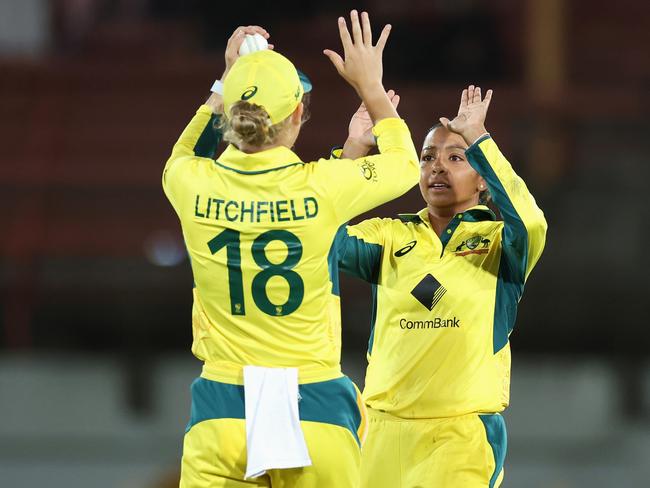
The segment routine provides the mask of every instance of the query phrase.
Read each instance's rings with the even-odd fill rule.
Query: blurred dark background
[[[1,0],[0,5],[0,215],[4,224],[0,236],[0,479],[12,480],[7,486],[84,486],[173,486],[183,428],[189,409],[188,385],[201,366],[191,357],[191,275],[176,216],[164,197],[160,182],[162,168],[175,140],[223,69],[223,48],[236,25],[259,24],[267,28],[276,47],[312,78],[311,121],[305,126],[296,150],[304,160],[314,160],[345,140],[349,118],[360,102],[322,54],[323,47],[341,51],[335,19],[352,8],[369,10],[377,34],[383,22],[394,25],[385,53],[385,85],[401,94],[400,114],[407,120],[419,148],[427,129],[442,115],[454,115],[462,87],[473,82],[495,90],[487,127],[544,209],[550,227],[546,251],[528,282],[511,342],[513,353],[512,407],[506,412],[512,435],[504,487],[648,486],[650,482],[650,341],[648,259],[644,246],[650,239],[647,221],[650,141],[650,4],[636,0],[473,0],[277,1],[234,4],[211,0]],[[362,385],[370,314],[369,287],[342,277],[344,368]],[[418,188],[366,216],[390,216],[424,207]]]

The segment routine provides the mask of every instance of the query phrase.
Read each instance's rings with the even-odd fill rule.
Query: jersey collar
[[[449,222],[439,238],[442,246],[441,253],[441,258],[444,253],[446,246],[451,239],[457,227],[463,222],[496,221],[496,215],[485,205],[477,205],[455,215]],[[424,208],[416,214],[400,214],[399,217],[404,222],[413,222],[417,224],[422,223],[427,229],[432,230],[428,215],[428,209]]]
[[[464,221],[475,222],[488,220],[492,221],[496,220],[496,216],[493,211],[484,205],[477,205],[457,214],[452,221]],[[428,215],[428,210],[426,207],[416,213],[410,213],[398,214],[399,219],[403,222],[423,223],[427,227],[431,227]]]
[[[223,168],[243,174],[259,174],[277,170],[293,165],[304,164],[296,154],[290,149],[285,146],[279,146],[263,151],[255,153],[246,153],[241,151],[231,144],[226,149],[217,159],[215,163]]]

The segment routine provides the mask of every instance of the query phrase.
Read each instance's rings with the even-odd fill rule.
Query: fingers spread
[[[470,85],[468,88],[468,92],[467,103],[469,104],[473,103],[474,99],[474,95],[475,87],[474,85]]]
[[[355,46],[356,45],[362,44],[363,40],[361,28],[359,21],[359,16],[357,10],[352,10],[350,15],[351,19],[351,23],[352,33]]]
[[[344,68],[344,62],[340,55],[337,53],[328,49],[327,49],[322,52],[330,59],[330,60],[339,73],[343,73],[342,72]]]
[[[338,21],[338,25],[340,36],[344,50],[344,51],[348,51],[352,46],[352,42],[344,17],[339,17]]]
[[[481,101],[481,88],[477,86],[474,92],[474,97],[473,99],[474,103],[480,103]]]
[[[486,92],[485,98],[484,100],[486,104],[486,108],[488,108],[491,102],[493,91],[494,90],[490,89]]]
[[[372,36],[371,25],[369,19],[369,14],[364,11],[361,15],[363,35],[363,41],[366,46],[370,47],[372,44]]]
[[[385,47],[385,45],[388,38],[389,37],[392,26],[388,23],[383,29],[376,45],[377,49],[381,50],[382,52]]]
[[[469,91],[468,89],[464,89],[461,95],[461,99],[459,107],[459,113],[465,108],[467,107],[468,101],[468,95]]]
[[[386,93],[392,104],[395,109],[399,105],[400,97],[393,89],[389,89]]]

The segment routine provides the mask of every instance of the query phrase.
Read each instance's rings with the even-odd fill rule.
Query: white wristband
[[[210,90],[212,92],[223,96],[223,84],[221,80],[217,79],[212,86]]]

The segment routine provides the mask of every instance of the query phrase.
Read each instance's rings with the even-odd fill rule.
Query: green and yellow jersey
[[[298,367],[301,381],[317,381],[340,376],[340,306],[335,236],[340,226],[351,218],[403,194],[418,181],[418,157],[407,127],[401,119],[383,119],[373,129],[381,154],[356,160],[303,162],[287,147],[278,147],[252,154],[243,153],[231,144],[216,160],[202,157],[215,147],[214,116],[209,106],[202,106],[180,137],[163,171],[163,189],[179,217],[195,281],[193,313],[193,353],[205,363],[203,376],[213,380],[242,384],[242,365],[274,367]]]
[[[527,277],[538,260],[544,247],[547,224],[532,195],[489,136],[485,136],[466,150],[471,165],[485,180],[504,221],[499,221],[487,206],[476,206],[456,215],[439,238],[431,227],[426,209],[416,214],[401,215],[399,219],[371,219],[340,230],[338,238],[340,269],[372,283],[374,303],[364,398],[369,407],[405,418],[434,418],[476,413],[501,411],[509,404],[510,351],[508,338],[514,326],[517,308]]]

